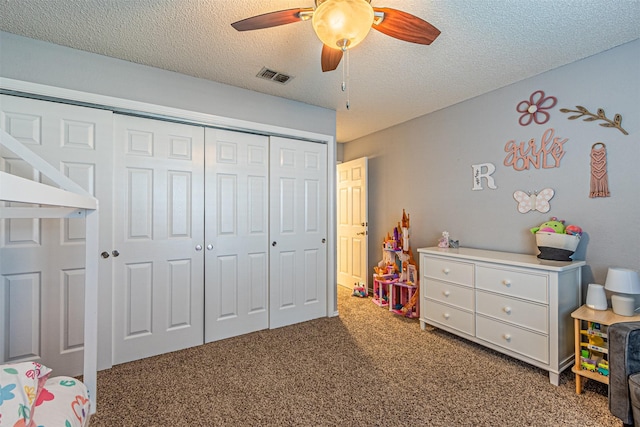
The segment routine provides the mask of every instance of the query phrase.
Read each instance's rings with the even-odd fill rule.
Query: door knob
[[[195,246],[195,250],[197,251],[201,251],[202,250],[202,246],[199,244]]]
[[[109,257],[110,255],[107,251],[103,251],[101,254],[101,257],[105,259]]]
[[[355,234],[357,235],[365,235],[365,232],[359,232],[357,233]]]
[[[113,250],[112,253],[113,257],[118,257],[119,255],[119,251],[117,250]]]
[[[277,243],[275,240],[273,243],[272,241],[272,245],[274,248],[277,244]]]
[[[213,245],[212,244],[208,244],[207,246],[207,250],[209,250],[209,251],[213,249]]]
[[[326,239],[324,237],[322,240],[322,243],[326,243]]]

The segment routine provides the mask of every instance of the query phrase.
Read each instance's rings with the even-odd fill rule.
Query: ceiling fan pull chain
[[[350,95],[350,60],[349,62],[350,55],[349,50],[346,50],[346,60],[344,65],[343,66],[343,76],[345,71],[344,70],[346,66],[346,83],[344,77],[343,78],[343,92],[345,89],[345,85],[346,87],[347,96],[346,103],[346,109],[349,110],[350,108],[350,101],[349,103]]]
[[[345,70],[345,65],[343,62],[342,71],[342,82],[341,89],[344,93],[346,91],[346,87]]]

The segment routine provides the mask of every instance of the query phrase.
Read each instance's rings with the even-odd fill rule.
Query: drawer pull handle
[[[450,295],[450,291],[443,291],[443,294],[445,297],[449,297]]]
[[[510,287],[511,285],[511,281],[508,279],[504,279],[502,282],[504,286]]]
[[[445,268],[442,270],[444,274],[448,274],[450,273],[450,269],[449,268]]]
[[[444,312],[443,317],[448,320],[450,316],[450,315],[449,313],[445,313]]]
[[[505,341],[510,342],[511,340],[511,335],[509,334],[504,334],[503,337]]]
[[[512,309],[510,308],[512,307],[507,306],[503,308],[503,311],[507,314],[511,314]]]

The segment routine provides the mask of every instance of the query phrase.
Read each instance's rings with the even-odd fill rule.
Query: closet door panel
[[[326,316],[327,280],[326,274],[327,252],[326,244],[327,232],[327,145],[275,137],[270,137],[270,163],[271,203],[270,212],[272,245],[270,249],[270,327],[274,328]]]
[[[120,363],[203,344],[203,306],[204,258],[202,249],[204,229],[204,163],[202,153],[204,149],[204,128],[140,118],[115,115],[116,172],[114,180],[117,190],[115,204],[114,248],[120,253],[114,259],[114,363]]]
[[[41,296],[41,273],[25,273],[4,276],[0,288],[0,306],[6,308],[0,317],[0,326],[2,331],[6,331],[6,335],[0,344],[0,355],[4,361],[19,360],[26,360],[40,357],[41,353],[40,338],[40,316],[39,312]]]
[[[268,328],[268,219],[268,137],[213,129],[206,129],[206,224],[205,241],[206,245],[205,294],[205,341],[209,342]]]
[[[85,221],[82,217],[59,219],[0,219],[0,272],[9,309],[1,312],[6,328],[0,327],[0,342],[4,349],[0,354],[0,362],[15,362],[25,360],[36,360],[54,369],[58,374],[74,376],[82,373],[84,301]],[[99,200],[99,245],[102,250],[111,250],[111,211],[112,207],[113,147],[112,112],[4,95],[0,95],[0,126],[17,139]],[[101,259],[99,266],[99,312],[98,367],[102,369],[111,367],[111,263]],[[0,168],[16,175],[51,185],[52,181],[7,150],[0,150]],[[20,277],[38,277],[38,293],[29,291],[29,298],[16,298],[24,290],[11,287],[10,292],[7,284]],[[12,346],[24,339],[36,344],[26,352],[21,343],[18,349]],[[31,312],[29,320],[23,317]],[[11,204],[15,207],[28,205]]]

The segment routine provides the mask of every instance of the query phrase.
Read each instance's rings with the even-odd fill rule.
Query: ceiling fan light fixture
[[[366,37],[370,30],[374,19],[374,11],[368,0],[325,0],[321,2],[317,0],[317,7],[313,14],[312,23],[314,30],[321,41],[326,45],[330,47],[336,47],[344,50],[352,48],[359,44]]]

